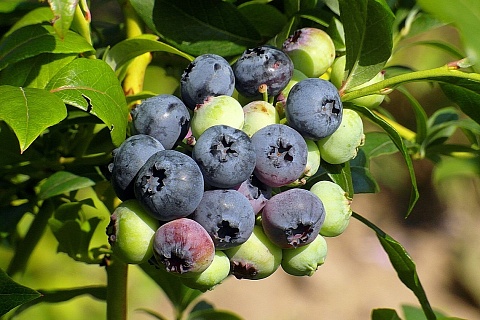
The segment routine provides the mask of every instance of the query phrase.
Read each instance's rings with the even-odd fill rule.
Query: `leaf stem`
[[[107,275],[107,294],[106,298],[107,308],[107,320],[127,320],[127,293],[128,271],[128,264],[125,263],[117,259],[113,256],[110,256],[105,259],[105,263]]]
[[[49,219],[54,211],[54,206],[51,199],[43,200],[42,204],[39,208],[39,210],[31,224],[24,238],[19,243],[16,248],[14,255],[7,268],[7,272],[12,278],[18,274],[24,272],[29,259],[33,251],[43,235]]]
[[[404,83],[419,81],[435,81],[452,83],[451,79],[446,79],[444,78],[454,77],[461,79],[470,80],[476,82],[480,82],[480,74],[463,72],[447,66],[442,66],[442,67],[406,73],[395,76],[365,87],[348,92],[344,92],[342,96],[342,101],[350,101],[357,98],[374,94],[383,94],[389,92],[397,86]]]

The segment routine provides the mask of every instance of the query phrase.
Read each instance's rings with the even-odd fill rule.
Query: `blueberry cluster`
[[[340,186],[330,181],[319,181],[307,190],[305,182],[319,170],[321,160],[333,163],[342,163],[352,159],[363,140],[363,125],[357,113],[343,108],[337,88],[329,81],[324,79],[324,72],[332,66],[335,50],[328,36],[319,29],[299,29],[279,48],[266,45],[246,50],[231,66],[223,57],[211,54],[201,55],[186,67],[180,81],[180,97],[164,94],[145,99],[132,112],[132,134],[113,153],[113,160],[109,167],[113,189],[122,203],[113,213],[107,231],[113,253],[127,263],[152,262],[162,270],[179,276],[186,285],[201,290],[210,290],[230,275],[245,279],[263,279],[281,267],[288,273],[296,276],[312,275],[325,260],[327,249],[325,238],[339,235],[346,229],[351,214],[350,200]]]

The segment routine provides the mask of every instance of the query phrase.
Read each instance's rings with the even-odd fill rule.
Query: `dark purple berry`
[[[262,225],[265,232],[269,239],[278,246],[285,249],[299,247],[307,244],[313,241],[318,235],[325,218],[325,211],[322,201],[313,193],[305,189],[295,188],[274,195],[267,203],[263,209],[262,214]]]
[[[136,178],[134,187],[135,195],[142,205],[157,219],[163,221],[168,221],[176,218],[185,217],[193,212],[200,202],[203,195],[204,186],[203,177],[199,167],[193,159],[185,154],[175,150],[163,150],[152,155],[140,170]]]
[[[245,196],[252,206],[254,210],[255,214],[259,213],[265,205],[268,200],[272,195],[272,188],[259,181],[255,175],[251,175],[250,178],[238,185],[233,188]]]
[[[127,138],[118,148],[113,151],[113,160],[109,165],[109,170],[111,173],[110,181],[115,192],[118,198],[122,200],[135,199],[134,188],[134,179],[140,169],[153,154],[164,149],[163,145],[156,139],[148,135],[139,134]]]
[[[136,108],[131,111],[132,117],[132,123],[136,132],[142,134],[146,134],[152,136],[162,143],[165,149],[173,149],[186,135],[189,128],[190,118],[190,114],[187,108],[181,100],[173,95],[163,94],[143,100]]]
[[[198,139],[193,149],[192,157],[198,164],[202,172],[206,182],[210,185],[220,188],[230,188],[239,184],[250,176],[254,171],[256,157],[254,149],[250,139],[247,134],[241,130],[225,125],[215,125],[205,130]]]
[[[199,56],[187,66],[182,75],[180,83],[181,89],[181,96],[186,106],[193,110],[197,104],[202,104],[208,97],[224,95],[231,96],[235,87],[235,80],[232,68],[224,58],[218,55],[212,54],[204,54]]]
[[[254,97],[261,96],[258,88],[262,85],[267,85],[267,93],[271,96],[276,96],[286,87],[292,76],[294,67],[292,62],[288,55],[281,50],[271,46],[265,45],[245,50],[241,56],[232,67],[235,75],[235,86],[238,92],[247,97]]]
[[[191,218],[201,224],[207,231],[213,239],[216,249],[222,250],[237,246],[245,242],[251,236],[255,222],[255,214],[252,207],[247,199],[240,192],[233,190],[210,190],[204,192],[202,200],[192,215]]]
[[[251,140],[256,152],[256,164],[254,173],[260,181],[272,187],[277,187],[286,185],[294,181],[301,176],[305,169],[307,162],[308,151],[306,142],[300,134],[289,126],[281,124],[271,124],[259,130],[252,136]]]
[[[337,89],[331,82],[318,78],[309,78],[299,82],[293,86],[289,93],[286,103],[285,113],[288,125],[295,129],[305,137],[314,140],[318,140],[330,135],[337,130],[341,123],[343,112],[343,106]]]

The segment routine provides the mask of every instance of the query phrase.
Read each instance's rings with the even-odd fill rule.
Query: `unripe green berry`
[[[309,77],[318,77],[325,73],[332,64],[335,58],[335,47],[332,39],[327,33],[320,29],[314,28],[303,28],[298,30],[283,43],[283,51],[287,53],[293,62],[295,69],[297,69]]]
[[[231,272],[237,279],[245,279],[256,280],[266,278],[275,272],[281,264],[282,254],[282,249],[271,242],[265,234],[261,226],[256,225],[252,234],[246,242],[236,247],[224,251],[230,259],[231,268]]]
[[[204,292],[212,289],[218,285],[225,279],[226,279],[230,272],[230,263],[229,259],[226,254],[222,251],[216,249],[214,258],[212,262],[208,268],[199,274],[193,277],[187,278],[182,278],[182,282],[187,286],[191,288],[199,290]]]
[[[331,164],[340,164],[348,161],[354,158],[357,154],[358,148],[364,144],[365,136],[363,130],[363,123],[358,113],[350,109],[343,109],[343,117],[339,128],[331,135],[317,141],[321,156],[322,159]]]
[[[123,202],[115,209],[111,216],[110,224],[107,228],[107,233],[112,250],[114,254],[120,258],[123,262],[131,264],[140,264],[147,261],[153,254],[153,240],[154,234],[159,224],[158,220],[154,219],[140,204],[137,200],[131,199]]]
[[[249,103],[243,107],[244,117],[245,118],[244,123],[242,130],[250,137],[257,131],[262,128],[268,125],[273,124],[279,123],[279,116],[277,111],[273,105],[265,101],[260,100],[256,100]]]
[[[315,238],[314,241],[304,246],[291,249],[282,249],[282,260],[281,265],[283,270],[290,275],[299,276],[312,276],[318,268],[320,266],[324,264],[327,253],[327,244],[325,239],[320,235]]]
[[[331,237],[337,236],[343,233],[349,224],[350,218],[352,214],[351,205],[351,201],[348,197],[347,193],[336,183],[329,181],[319,181],[310,188],[310,191],[319,197],[323,202],[325,210],[325,219],[320,231],[320,235]]]
[[[244,116],[243,109],[239,102],[234,97],[223,95],[221,96],[210,97],[202,104],[197,106],[194,110],[194,114],[191,123],[191,131],[195,138],[197,138],[208,128],[215,125],[226,125],[238,129],[242,129],[244,122]]]

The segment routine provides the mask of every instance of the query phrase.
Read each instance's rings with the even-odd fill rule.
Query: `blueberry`
[[[306,75],[311,78],[315,78],[320,76],[327,71],[334,61],[335,57],[335,47],[333,41],[329,35],[321,29],[308,27],[306,28],[298,29],[289,37],[285,40],[282,47],[283,51],[287,53],[292,60],[295,67]]]
[[[150,157],[153,154],[164,149],[163,145],[156,139],[148,135],[138,134],[127,138],[118,148],[113,151],[113,160],[109,165],[109,169],[111,173],[110,181],[115,192],[118,198],[122,200],[133,199],[135,198],[134,189],[134,179],[140,169]]]
[[[282,252],[282,260],[281,265],[283,270],[290,275],[299,276],[312,276],[318,268],[320,266],[324,264],[327,254],[327,244],[325,238],[319,235],[310,243],[304,246],[292,249],[284,249]]]
[[[339,126],[342,118],[343,110],[343,106],[337,89],[331,82],[317,78],[309,78],[299,82],[293,86],[289,93],[286,103],[285,113],[288,124],[307,138],[314,140],[318,140],[332,134]]]
[[[165,221],[187,216],[193,212],[200,202],[203,195],[204,183],[202,174],[196,162],[190,157],[176,150],[163,150],[152,155],[139,171],[135,180],[134,191],[137,198],[144,207],[158,220]]]
[[[265,278],[271,275],[277,270],[281,263],[282,257],[282,249],[271,242],[265,234],[261,226],[256,225],[252,234],[246,242],[238,246],[225,250],[225,252],[229,258],[231,267],[231,274],[238,279],[242,279],[257,280]]]
[[[212,238],[215,245],[216,249],[222,250],[237,246],[245,242],[251,236],[255,222],[255,214],[250,203],[240,192],[233,190],[210,190],[204,192],[203,198],[198,206],[191,216],[191,218],[199,223],[205,228]]]
[[[307,244],[313,241],[318,235],[325,218],[325,210],[322,201],[314,194],[308,190],[298,188],[294,188],[276,194],[269,200],[263,209],[262,214],[262,225],[265,232],[269,239],[278,246],[285,249],[299,247]]]
[[[256,152],[256,164],[254,173],[260,181],[272,187],[277,187],[289,184],[294,181],[302,175],[306,167],[308,154],[306,141],[298,132],[286,125],[280,124],[271,124],[259,130],[252,136],[251,140]]]
[[[248,178],[253,172],[255,165],[256,157],[254,149],[250,139],[247,134],[240,130],[226,125],[216,125],[206,129],[198,139],[192,151],[192,157],[198,164],[207,183],[212,186],[220,188],[230,188],[239,184]]]
[[[255,214],[259,213],[265,205],[268,200],[272,195],[272,188],[266,185],[258,180],[255,175],[251,175],[249,179],[246,180],[239,185],[233,188],[244,195],[253,207]]]
[[[173,149],[186,135],[188,131],[190,122],[190,114],[187,108],[179,98],[173,95],[167,94],[163,94],[143,100],[136,108],[131,111],[133,128],[137,133],[151,135],[163,144],[165,149]]]
[[[260,85],[266,85],[269,96],[275,96],[279,94],[283,88],[285,88],[292,76],[293,72],[293,63],[286,53],[279,49],[268,45],[264,45],[254,48],[245,50],[232,67],[235,75],[235,86],[238,92],[246,97],[250,97],[261,96],[259,89]]]
[[[202,104],[208,97],[213,96],[226,95],[231,96],[235,87],[235,80],[232,68],[224,58],[218,55],[212,54],[204,54],[199,56],[187,66],[182,75],[180,81],[181,95],[182,99],[189,108],[193,110],[197,104]]]
[[[214,259],[215,251],[213,241],[204,228],[199,224],[193,220],[186,218],[180,218],[168,222],[160,226],[156,231],[154,237],[153,250],[154,256],[159,265],[169,272],[177,275],[186,276],[194,276],[199,274],[208,268]]]
[[[158,227],[159,222],[155,219],[134,199],[130,199],[123,202],[115,209],[110,218],[110,222],[107,229],[108,240],[111,246],[113,253],[125,263],[134,264],[139,264],[147,261],[153,254],[153,236]]]

